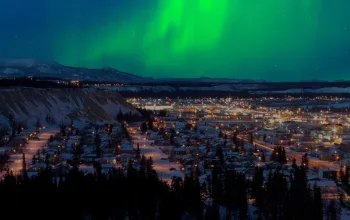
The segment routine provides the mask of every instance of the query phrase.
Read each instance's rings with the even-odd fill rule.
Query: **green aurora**
[[[350,79],[350,0],[176,0],[93,0],[88,2],[80,0],[71,1],[65,0],[59,1],[47,0],[46,9],[46,25],[53,26],[44,33],[51,37],[45,45],[51,52],[51,59],[66,65],[95,68],[108,66],[139,75],[157,77],[221,77],[271,80],[276,81],[316,79]]]

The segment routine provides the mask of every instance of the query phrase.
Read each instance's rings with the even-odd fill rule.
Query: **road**
[[[308,157],[309,161],[309,165],[317,168],[328,169],[335,165],[331,162],[327,161],[323,161],[316,158]],[[295,152],[290,150],[291,149],[286,149],[286,156],[290,158],[295,158],[298,165],[299,164],[301,163],[303,153],[299,152]],[[270,144],[262,141],[256,140],[254,140],[253,143],[254,144],[261,148],[265,149],[269,151],[273,151],[275,145]],[[241,139],[246,142],[249,142],[247,138],[240,136],[237,137],[240,139]]]
[[[50,136],[50,135],[54,135],[57,131],[53,130],[49,131],[45,131],[38,134],[38,136],[40,140],[29,140],[27,144],[23,147],[23,153],[25,153],[25,157],[27,166],[27,168],[32,164],[32,160],[33,156],[37,153],[39,149],[44,149],[47,143]],[[14,161],[7,165],[9,169],[13,171],[14,174],[19,174],[19,173],[22,169],[22,153],[17,153],[13,154],[10,154],[10,161]]]
[[[130,133],[134,143],[134,147],[136,148],[138,143],[139,144],[141,152],[141,154],[144,154],[147,158],[152,157],[154,170],[156,170],[159,177],[160,178],[164,181],[170,183],[173,177],[173,176],[184,177],[184,175],[180,170],[180,164],[178,164],[171,162],[167,159],[168,157],[167,155],[163,153],[161,149],[160,150],[158,146],[154,146],[150,145],[155,142],[152,140],[148,140],[146,139],[146,135],[142,134],[139,130],[138,127],[128,127],[129,133]],[[173,168],[177,169],[175,171],[171,171],[168,169]]]

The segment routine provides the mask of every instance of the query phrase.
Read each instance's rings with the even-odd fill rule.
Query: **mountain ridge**
[[[64,65],[51,61],[45,61],[33,59],[0,59],[0,77],[26,77],[30,76],[39,77],[54,77],[71,80],[96,81],[104,81],[127,82],[136,81],[151,80],[151,78],[147,78],[124,72],[118,70],[110,67],[100,68],[102,69],[97,69],[78,67],[73,67]]]
[[[108,82],[120,82],[124,83],[133,82],[140,82],[138,83],[147,82],[186,82],[213,83],[279,83],[274,81],[247,79],[240,79],[223,77],[219,78],[206,77],[204,76],[196,78],[183,78],[165,77],[161,78],[145,77],[121,71],[111,67],[95,68],[75,67],[59,64],[58,62],[41,60],[37,59],[26,58],[24,59],[0,59],[0,77],[10,78],[23,77],[27,77],[31,76],[36,77],[46,77],[59,78],[69,80],[91,81]],[[327,80],[319,80],[316,79],[312,80],[308,80],[294,81],[297,82],[312,82],[316,83],[325,82],[332,82]],[[340,79],[334,81],[337,82],[350,82],[347,80]]]
[[[204,77],[204,76],[197,78],[171,78],[173,77],[160,78],[144,77],[117,70],[117,69],[111,67],[97,68],[74,67],[63,65],[53,61],[48,61],[28,58],[26,59],[0,59],[0,77],[26,77],[30,76],[39,77],[52,77],[73,80],[93,81],[128,82],[174,82],[178,81],[181,82],[185,81],[190,82],[190,81],[203,82],[229,82],[234,83],[265,82],[267,81],[261,80],[240,79],[228,78],[218,78]]]

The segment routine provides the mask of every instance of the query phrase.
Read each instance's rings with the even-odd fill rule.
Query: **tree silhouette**
[[[308,169],[309,160],[308,159],[308,155],[306,152],[302,157],[301,166],[306,172]]]
[[[32,164],[35,165],[36,163],[36,157],[37,156],[33,155],[32,160]]]
[[[136,156],[136,158],[140,158],[141,155],[140,152],[141,154],[140,150],[139,143],[137,143]]]

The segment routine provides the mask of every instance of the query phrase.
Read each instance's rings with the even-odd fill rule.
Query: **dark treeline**
[[[118,122],[125,122],[123,121],[130,123],[138,121],[147,120],[151,119],[152,111],[140,108],[136,108],[136,109],[138,112],[139,113],[134,113],[130,111],[131,112],[124,113],[120,110],[117,114],[115,118]]]
[[[161,98],[168,97],[173,99],[178,98],[189,98],[189,97],[193,98],[214,97],[218,97],[222,98],[227,97],[237,97],[241,98],[245,97],[247,98],[252,96],[247,92],[238,92],[216,91],[194,90],[186,91],[180,90],[155,92],[151,90],[144,90],[142,91],[137,92],[129,91],[120,91],[119,93],[124,97],[141,97],[146,98],[150,97],[155,98]]]
[[[258,90],[266,90],[264,91],[273,90],[282,90],[295,88],[308,89],[316,89],[324,87],[350,87],[350,81],[346,82],[306,82],[308,81],[302,82],[256,82],[254,81],[230,82],[230,80],[226,81],[210,82],[211,81],[206,82],[198,80],[199,81],[189,79],[188,81],[183,80],[181,81],[167,81],[133,82],[127,85],[134,86],[132,85],[139,86],[168,86],[176,88],[181,87],[209,87],[219,85],[232,85],[236,86],[245,85],[264,85],[264,88]]]
[[[197,177],[201,174],[199,170],[184,178],[174,177],[170,185],[160,180],[152,165],[152,158],[147,159],[143,155],[139,160],[139,169],[133,169],[131,161],[126,171],[119,169],[111,170],[106,174],[102,174],[100,164],[95,163],[96,173],[85,175],[75,167],[64,173],[62,167],[55,170],[48,168],[40,172],[37,178],[28,178],[26,173],[19,177],[14,176],[9,172],[0,183],[1,206],[2,210],[1,219],[96,219],[100,220],[119,219],[148,219],[171,220],[190,219],[209,220],[230,219],[251,219],[248,202],[249,198],[253,199],[257,210],[254,214],[259,219],[312,219],[319,220],[323,219],[323,203],[320,188],[308,185],[306,172],[303,167],[293,166],[294,168],[287,179],[280,167],[270,172],[265,180],[262,168],[257,167],[252,180],[246,178],[245,174],[231,170],[224,169],[219,165],[214,167],[212,174],[202,184]],[[326,216],[340,216],[340,210],[336,203],[332,202],[327,205]]]
[[[123,170],[112,170],[107,174],[101,174],[101,168],[96,164],[97,174],[93,174],[85,175],[76,168],[72,168],[69,172],[64,173],[51,170],[48,168],[40,172],[38,178],[28,178],[26,174],[21,177],[17,177],[9,173],[0,184],[1,203],[1,219],[72,219],[76,220],[83,219],[96,219],[100,220],[109,219],[148,219],[180,219],[184,215],[189,216],[195,219],[201,219],[202,211],[200,194],[198,181],[193,178],[187,178],[183,181],[175,178],[170,187],[160,180],[152,167],[152,160],[143,156],[140,160],[140,170],[132,169],[131,162],[127,171],[127,176]]]
[[[215,97],[252,98],[266,97],[266,96],[278,98],[283,98],[289,95],[296,97],[312,98],[315,97],[320,96],[320,94],[306,93],[307,92],[288,94],[253,94],[250,92],[259,91],[265,91],[265,92],[297,88],[308,89],[316,89],[324,87],[350,87],[350,82],[281,82],[275,83],[271,82],[259,83],[252,82],[242,83],[224,83],[203,82],[187,81],[173,82],[154,82],[132,83],[126,84],[129,86],[139,86],[144,85],[157,87],[158,86],[171,86],[175,91],[166,91],[156,92],[152,90],[144,90],[136,92],[130,91],[119,91],[125,97],[152,97],[161,98],[166,97],[175,98],[179,97],[181,98],[190,97],[194,98],[211,97]],[[13,87],[18,86],[38,88],[76,88],[79,86],[66,83],[68,84],[59,84],[53,81],[62,79],[51,77],[34,77],[30,78],[26,77],[20,77],[16,78],[4,78],[0,80],[0,87]],[[265,86],[262,88],[252,89],[248,91],[229,91],[195,90],[196,87],[211,87],[217,85],[223,85],[221,84],[240,85],[257,84]],[[85,88],[96,83],[100,84],[104,82],[81,81],[80,85],[84,85]],[[347,94],[326,94],[329,96],[349,98],[350,94],[346,93]],[[180,89],[180,87],[192,87],[194,90],[185,91]],[[116,84],[118,82],[105,82],[106,83]],[[103,90],[103,86],[99,89]]]
[[[305,169],[301,167],[294,167],[293,172],[290,173],[288,185],[287,179],[283,173],[278,168],[275,172],[268,175],[266,183],[264,185],[263,172],[262,168],[256,168],[256,171],[252,181],[251,195],[255,199],[255,203],[258,209],[259,218],[264,217],[267,219],[314,219],[316,220],[323,219],[323,202],[321,196],[321,191],[319,187],[308,185]],[[333,214],[337,212],[337,210],[331,210],[327,215],[331,213]]]
[[[193,90],[185,91],[181,90],[169,91],[162,91],[158,92],[150,90],[143,90],[141,91],[118,91],[123,96],[129,98],[137,97],[148,98],[161,98],[168,97],[173,99],[178,98],[201,98],[205,97],[218,98],[216,97],[224,98],[228,97],[235,98],[260,98],[267,97],[280,98],[284,98],[292,96],[292,97],[313,98],[318,97],[323,94],[311,93],[304,93],[282,94],[252,94],[247,91],[237,92],[220,91],[204,90]],[[350,94],[325,94],[329,97],[350,98]]]
[[[246,179],[244,174],[231,171],[217,171],[215,168],[208,189],[211,193],[213,200],[213,205],[211,209],[215,211],[219,205],[226,209],[226,217],[231,216],[235,216],[239,219],[246,219],[250,217],[248,213],[248,198],[254,199],[254,206],[258,209],[255,213],[259,219],[323,219],[323,202],[321,196],[320,187],[308,185],[305,170],[301,167],[295,167],[287,179],[280,168],[269,172],[267,179],[264,179],[263,169],[257,166],[253,179],[251,180]],[[339,211],[335,208],[330,210],[329,215],[335,215],[339,216]]]
[[[56,79],[44,78],[39,78],[41,79],[35,78],[28,78],[22,77],[24,78],[6,79],[1,79],[0,82],[0,87],[12,87],[19,86],[24,87],[43,88],[77,88],[77,86],[76,85],[66,84],[59,84],[51,80],[55,80]]]

